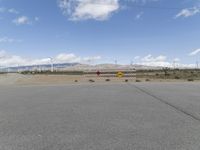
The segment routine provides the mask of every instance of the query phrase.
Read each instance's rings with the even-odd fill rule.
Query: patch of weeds
[[[194,79],[188,79],[189,83],[190,82],[194,81]]]
[[[179,76],[175,76],[175,79],[180,79],[180,77]]]
[[[96,81],[92,79],[90,79],[89,82],[93,82],[92,83]]]
[[[136,78],[136,82],[141,82],[141,80],[137,79]]]

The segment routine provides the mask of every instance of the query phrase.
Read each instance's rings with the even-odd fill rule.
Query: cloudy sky
[[[190,65],[195,64],[198,59],[200,62],[200,0],[0,0],[0,66],[7,66],[34,64],[48,63],[52,57],[55,62],[108,63],[114,63],[116,59],[117,62],[123,64],[138,63],[150,65],[157,65],[168,66],[174,61],[183,65]]]

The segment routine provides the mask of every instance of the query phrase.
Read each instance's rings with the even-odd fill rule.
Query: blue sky
[[[166,65],[175,60],[181,64],[193,64],[200,58],[199,54],[200,42],[200,0],[106,0],[16,0],[0,0],[0,64],[5,65],[24,64],[28,62],[38,63],[47,61],[48,56],[56,60],[54,61],[71,62],[77,61],[82,62],[93,61],[97,63],[114,63],[114,60],[118,60],[118,63],[129,64],[131,60],[136,63]]]

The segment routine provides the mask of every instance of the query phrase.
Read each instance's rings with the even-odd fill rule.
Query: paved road
[[[8,86],[4,87],[0,87],[0,150],[200,150],[200,84],[190,83],[138,83],[140,84],[104,85],[97,85],[93,84],[89,85],[45,86],[14,87]]]

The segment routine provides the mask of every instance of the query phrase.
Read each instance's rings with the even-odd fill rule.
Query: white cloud
[[[39,21],[39,17],[35,17],[32,19],[28,18],[30,17],[25,16],[21,16],[13,20],[13,24],[14,23],[17,25],[30,25],[34,23],[34,22],[38,22]]]
[[[20,56],[13,55],[7,54],[5,50],[0,50],[0,66],[5,66],[3,67],[10,66],[23,66],[32,65],[49,64],[50,62],[50,58],[33,59],[29,58],[24,58]],[[71,54],[65,53],[61,53],[63,54],[58,54],[57,56],[53,57],[53,62],[56,63],[86,63],[95,62],[101,59],[101,57],[100,56],[88,57],[84,57],[76,56],[75,54],[69,53]]]
[[[141,59],[143,62],[162,62],[166,61],[167,57],[162,55],[158,56],[159,57],[154,57],[150,54]]]
[[[142,58],[141,58],[139,63],[140,65],[151,66],[168,67],[171,67],[171,63],[167,62],[167,57],[162,55],[155,57],[154,57],[150,54],[146,56]]]
[[[35,17],[34,19],[35,21],[39,21],[41,19],[39,17]]]
[[[149,54],[149,55],[146,56],[142,58],[140,58],[140,61],[136,64],[141,65],[147,66],[158,67],[162,67],[175,68],[173,67],[182,68],[194,68],[197,66],[194,64],[184,64],[179,61],[182,61],[178,58],[175,58],[171,60],[173,61],[169,61],[166,56],[161,55],[156,57],[153,57],[153,56]]]
[[[54,61],[63,62],[67,62],[65,61],[70,62],[80,62],[81,58],[76,56],[75,54],[69,54],[63,53],[58,55],[57,55],[54,60]]]
[[[22,64],[26,62],[27,61],[19,56],[11,55],[9,55],[5,52],[7,51],[1,50],[0,53],[0,65],[3,66],[16,66],[18,64]]]
[[[54,58],[54,61],[58,63],[63,62],[71,62],[71,63],[75,62],[90,63],[90,62],[99,60],[102,58],[99,56],[88,57],[84,57],[76,56],[76,55],[72,53],[70,54],[63,53],[58,55]]]
[[[23,40],[19,40],[7,37],[0,37],[0,43],[10,43],[17,42],[21,42]]]
[[[174,58],[174,62],[180,62],[181,61],[180,58]]]
[[[0,7],[0,13],[6,13],[19,14],[19,13],[16,9],[12,8],[6,9],[8,8]]]
[[[86,57],[82,59],[83,62],[87,62],[90,63],[94,61],[100,60],[101,58],[101,56],[96,56],[92,57]]]
[[[140,59],[140,56],[135,56],[134,59],[136,60]]]
[[[185,18],[193,16],[199,13],[200,13],[200,8],[198,7],[195,7],[191,8],[187,8],[180,11],[175,17],[175,18],[184,17]]]
[[[137,20],[141,19],[141,18],[144,13],[142,12],[141,12],[137,14],[135,18]]]
[[[156,2],[160,0],[126,0],[128,1],[138,3],[143,3],[144,4],[150,2]]]
[[[13,8],[7,10],[9,11],[7,12],[15,14],[19,14],[19,12]]]
[[[4,50],[0,50],[0,58],[4,57],[6,54],[6,53]]]
[[[49,57],[38,59],[25,58],[20,56],[8,54],[5,50],[0,50],[0,65],[1,67],[16,66],[26,66],[33,65],[50,64],[51,60]],[[52,58],[54,63],[76,63],[97,64],[102,58],[101,56],[85,57],[78,56],[72,53],[61,53],[63,54],[59,54]],[[167,57],[162,55],[155,57],[152,56],[152,55],[148,55],[142,58],[138,58],[140,59],[137,64],[141,65],[159,67],[169,67],[173,68],[174,66],[173,62],[170,63],[167,59]],[[174,62],[176,59],[176,66],[182,68],[192,68],[196,67],[196,64],[184,64],[180,63],[180,59],[176,58],[175,57]]]
[[[118,11],[119,10],[123,10],[123,8],[125,9],[128,7],[129,3],[140,3],[144,5],[145,4],[149,2],[156,2],[160,0],[56,0],[58,1],[58,5],[62,11],[64,15],[67,15],[71,21],[72,20],[76,21],[79,20],[86,20],[91,19],[103,21],[101,20],[107,20],[113,13]],[[136,19],[137,19],[141,18],[142,14],[143,13],[136,15]]]
[[[71,20],[85,20],[89,19],[100,20],[104,20],[108,19],[110,15],[114,12],[115,12],[120,8],[119,4],[119,0],[58,0],[58,4],[64,14],[68,15]]]
[[[21,25],[30,24],[31,23],[29,18],[26,16],[23,16],[19,17],[14,20],[13,19],[13,23],[15,23],[17,25]]]
[[[193,51],[188,55],[190,56],[194,56],[200,53],[200,49],[198,49]]]

